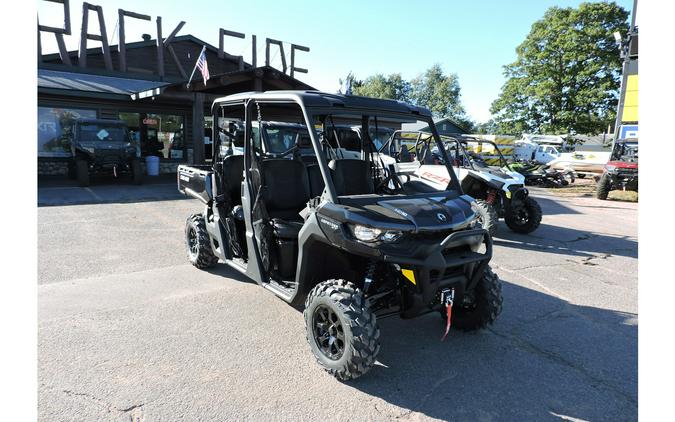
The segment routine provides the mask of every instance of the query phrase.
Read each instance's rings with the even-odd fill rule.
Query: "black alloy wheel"
[[[313,328],[314,338],[321,352],[328,358],[333,360],[337,360],[341,358],[344,352],[345,342],[344,328],[337,314],[331,309],[325,306],[321,305],[315,309],[313,316]]]

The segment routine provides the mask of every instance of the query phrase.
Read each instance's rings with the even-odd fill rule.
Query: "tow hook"
[[[452,311],[452,307],[454,303],[455,289],[454,288],[450,289],[444,289],[441,293],[441,300],[442,304],[446,307],[447,318],[445,331],[441,341],[444,341],[448,334],[451,326]]]

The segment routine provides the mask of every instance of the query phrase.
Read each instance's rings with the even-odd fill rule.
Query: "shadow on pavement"
[[[553,215],[576,214],[580,213],[576,210],[566,206],[559,202],[551,199],[540,196],[535,195],[534,198],[539,204],[543,210],[543,215]]]
[[[143,185],[133,185],[127,180],[107,177],[94,180],[89,187],[78,187],[77,183],[64,177],[58,178],[43,179],[38,181],[38,206],[54,206],[111,203],[128,203],[186,199],[190,199],[179,193],[176,186],[176,175],[162,175],[155,177],[145,177]]]
[[[504,309],[495,325],[487,331],[467,334],[453,330],[445,342],[440,342],[442,324],[439,315],[427,315],[414,320],[386,319],[379,322],[381,329],[379,363],[366,376],[346,383],[353,388],[408,410],[390,417],[403,417],[412,412],[418,412],[429,417],[448,420],[634,420],[637,416],[637,325],[628,323],[635,315],[604,309],[572,305],[555,297],[509,283],[504,283]]]
[[[256,284],[257,283],[245,275],[219,260],[219,263],[212,267],[203,269],[205,271],[211,274],[223,277],[243,283]]]
[[[635,258],[638,258],[638,242],[628,237],[615,236],[579,230],[572,228],[543,224],[532,234],[519,234],[508,230],[505,226],[501,226],[499,231],[493,241],[495,245],[520,249],[583,257],[592,257],[598,254],[605,254]]]

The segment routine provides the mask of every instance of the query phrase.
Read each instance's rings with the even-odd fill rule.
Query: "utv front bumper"
[[[492,240],[487,230],[480,228],[459,231],[449,234],[441,243],[430,249],[428,255],[424,258],[413,258],[384,254],[383,261],[399,266],[402,275],[401,312],[401,318],[411,318],[424,313],[442,308],[440,297],[442,291],[448,289],[455,289],[455,300],[464,301],[471,300],[474,289],[488,264],[492,256]]]

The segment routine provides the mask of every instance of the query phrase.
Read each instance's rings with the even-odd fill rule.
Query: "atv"
[[[524,234],[531,233],[539,227],[542,217],[542,211],[539,205],[524,186],[525,176],[512,169],[494,142],[470,137],[442,137],[442,149],[435,145],[435,141],[430,133],[414,131],[397,131],[379,151],[389,158],[384,160],[406,174],[411,182],[423,183],[436,189],[450,182],[448,167],[455,169],[463,191],[475,199],[474,206],[481,224],[491,235],[496,234],[498,219],[503,218],[508,227],[515,232]],[[445,159],[445,153],[451,158],[450,167]]]
[[[571,183],[574,183],[577,176],[573,170],[562,171],[558,170],[550,169],[548,165],[532,162],[517,162],[509,165],[511,168],[524,176],[524,181],[526,186],[540,186],[546,188],[561,188],[567,186]]]
[[[445,322],[444,339],[451,327],[468,331],[483,329],[494,322],[502,308],[501,282],[488,266],[493,253],[490,234],[478,225],[470,196],[465,195],[453,170],[448,166],[449,182],[439,190],[426,187],[418,192],[390,167],[383,169],[368,129],[383,121],[397,124],[421,121],[431,126],[436,145],[442,145],[429,110],[395,101],[328,94],[315,91],[274,91],[231,95],[216,100],[211,107],[216,131],[213,164],[196,166],[180,165],[177,172],[178,190],[202,202],[203,212],[191,215],[186,221],[185,236],[188,260],[197,268],[208,268],[222,261],[295,307],[303,309],[308,344],[319,365],[340,380],[354,379],[366,373],[374,364],[380,351],[378,320],[387,317],[413,318],[431,312],[440,313]],[[358,158],[340,158],[326,136],[334,120],[362,127]],[[284,122],[296,132],[281,143],[270,144],[270,130]],[[243,154],[235,154],[232,145],[243,139]],[[306,153],[308,139],[312,154]]]
[[[638,138],[629,138],[627,139],[620,139],[615,142],[609,161],[605,164],[603,173],[596,185],[596,198],[606,200],[610,191],[618,189],[633,191],[638,192]]]
[[[73,160],[69,164],[69,177],[77,179],[79,186],[89,186],[91,174],[109,174],[117,178],[122,175],[129,175],[134,184],[141,184],[143,179],[142,169],[140,161],[140,148],[131,138],[125,122],[117,120],[87,119],[79,119],[74,122],[72,137],[70,143]]]

